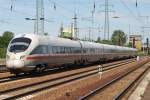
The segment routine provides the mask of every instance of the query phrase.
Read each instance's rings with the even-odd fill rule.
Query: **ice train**
[[[36,35],[34,34],[26,34],[22,35],[18,35],[13,38],[10,42],[7,50],[6,61],[6,65],[9,70],[13,73],[29,72],[33,71],[37,71],[41,72],[45,70],[46,68],[58,65],[71,64],[80,64],[89,63],[106,60],[124,58],[135,57],[137,53],[136,54],[137,50],[133,48],[123,47],[112,45],[103,44],[91,42],[76,40],[78,41],[56,37]]]

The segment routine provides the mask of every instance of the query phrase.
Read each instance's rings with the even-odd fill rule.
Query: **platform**
[[[128,100],[150,100],[150,70],[147,75],[146,75],[138,86],[135,90],[131,95]]]
[[[149,83],[146,89],[146,91],[145,91],[143,96],[141,100],[150,100],[150,80]]]

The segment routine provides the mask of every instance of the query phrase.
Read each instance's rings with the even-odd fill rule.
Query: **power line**
[[[50,2],[54,4],[54,9],[58,7],[57,6],[61,8],[62,8],[68,12],[72,14],[74,14],[74,11],[73,11],[69,9],[68,9],[57,2],[55,2],[59,0],[52,1],[53,0],[47,0]],[[61,1],[59,1],[59,2],[60,2]]]
[[[11,12],[17,13],[15,14],[24,15],[22,16],[26,15],[31,16],[35,16],[28,13],[17,10],[12,9],[14,10]],[[45,20],[44,21],[48,23],[55,22],[50,19],[45,18]],[[0,8],[5,10],[10,11],[10,9],[5,7],[0,7]],[[25,17],[24,16],[24,18],[25,18]]]
[[[0,20],[0,23],[10,24],[13,25],[17,25],[4,20]]]
[[[126,4],[123,0],[120,0],[121,4],[123,4],[124,7],[127,8],[127,9],[132,16],[134,19],[135,17],[135,20],[141,24],[144,24],[136,17],[138,16],[134,15],[134,13],[132,11]]]

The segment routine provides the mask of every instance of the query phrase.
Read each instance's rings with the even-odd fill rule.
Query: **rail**
[[[41,91],[46,89],[49,88],[60,85],[73,81],[78,80],[82,78],[84,78],[98,73],[99,71],[98,72],[97,68],[94,68],[88,71],[81,72],[75,73],[71,73],[73,74],[63,76],[56,78],[47,80],[40,82],[34,83],[27,85],[19,87],[14,87],[14,88],[2,91],[0,91],[0,95],[10,94],[9,97],[5,98],[6,99],[14,99],[19,98],[23,96],[29,95],[29,94]],[[127,62],[126,60],[125,64],[131,63],[131,61]],[[18,92],[14,95],[11,95],[15,92],[13,91]],[[23,90],[27,90],[28,91],[20,92]],[[109,70],[109,68],[105,69],[103,70]],[[120,66],[120,65],[121,64],[117,65]]]
[[[129,70],[125,71],[125,72],[120,74],[120,75],[115,76],[113,79],[108,81],[104,84],[94,90],[93,90],[79,98],[79,100],[85,100],[93,95],[95,95],[97,92],[102,90],[106,87],[113,83],[114,83],[119,80],[131,73],[137,69],[141,67],[134,66],[136,67],[134,67]],[[117,100],[118,100],[118,99],[117,98]]]
[[[140,74],[134,81],[129,83],[122,91],[115,96],[113,100],[120,100],[128,91],[140,78],[147,72],[148,69],[149,71],[150,67],[148,67],[145,71]],[[137,83],[135,87],[138,85]]]

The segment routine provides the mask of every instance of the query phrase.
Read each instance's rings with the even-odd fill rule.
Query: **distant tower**
[[[108,8],[109,4],[108,6],[108,0],[105,0],[105,25],[104,29],[105,27],[104,32],[104,37],[106,40],[106,34],[108,34],[108,38],[107,38],[109,41],[109,8],[108,10],[109,6]]]
[[[109,40],[110,30],[109,32],[110,27],[109,22],[109,12],[115,12],[109,7],[112,6],[113,8],[113,5],[109,4],[109,1],[111,0],[105,0],[104,8],[105,7],[104,11],[103,10],[99,12],[104,12],[105,13],[105,18],[104,31],[104,40],[105,40]],[[107,35],[107,39],[106,39],[106,35]]]
[[[77,39],[78,38],[77,35],[78,30],[77,25],[77,18],[78,20],[76,12],[73,19],[74,19],[74,39]]]
[[[73,23],[71,23],[71,39],[73,39]]]
[[[61,23],[60,32],[60,37],[63,37],[63,32],[64,28],[63,27],[63,23]]]
[[[44,1],[42,0],[36,0],[36,28],[35,33],[38,34],[43,35],[44,33]]]

